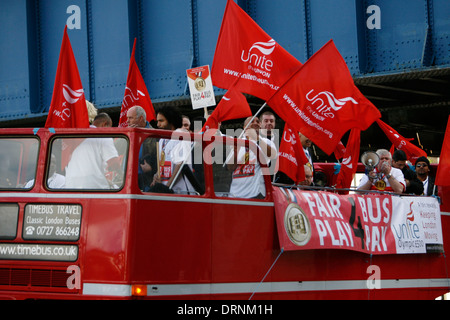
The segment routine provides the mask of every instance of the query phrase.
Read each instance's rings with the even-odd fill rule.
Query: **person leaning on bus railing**
[[[233,157],[231,157],[227,164],[228,170],[232,172],[232,180],[230,188],[230,192],[231,196],[241,198],[249,198],[262,199],[266,196],[264,180],[260,163],[267,164],[271,159],[275,159],[277,155],[275,144],[269,140],[260,136],[260,120],[256,117],[252,120],[252,117],[248,117],[244,123],[244,129],[251,120],[252,121],[245,131],[244,137],[257,145],[255,151],[255,145],[243,146],[234,145]]]
[[[392,160],[391,155],[389,151],[385,149],[380,149],[376,151],[376,152],[379,157],[379,162],[377,166],[373,170],[369,172],[361,178],[360,183],[357,189],[360,190],[368,190],[389,191],[393,191],[397,193],[403,193],[406,185],[402,171],[396,168],[392,168]]]

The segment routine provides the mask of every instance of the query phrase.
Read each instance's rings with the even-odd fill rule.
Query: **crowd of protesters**
[[[264,181],[259,163],[263,163],[272,169],[270,173],[272,181],[281,184],[293,185],[294,181],[287,177],[283,172],[274,170],[277,158],[280,139],[276,125],[276,116],[270,111],[265,111],[261,115],[247,118],[243,125],[244,131],[243,138],[251,141],[255,144],[257,149],[246,147],[235,147],[228,160],[227,167],[232,173],[230,193],[237,197],[261,199],[265,197]],[[190,180],[185,177],[184,166],[189,171],[193,171],[192,149],[190,143],[168,139],[161,139],[148,150],[155,150],[150,154],[142,148],[139,155],[139,184],[142,191],[157,192],[184,192],[189,194],[195,189]],[[420,157],[413,163],[408,163],[404,150],[396,150],[392,155],[387,149],[381,149],[376,152],[380,160],[377,166],[363,175],[357,188],[359,190],[373,190],[420,195],[437,195],[430,169],[430,161],[425,157]],[[184,115],[175,107],[166,106],[157,110],[156,115],[156,128],[181,132],[198,132],[197,121],[201,120],[201,127],[207,119],[197,117],[191,120],[188,116]],[[314,178],[315,174],[312,152],[312,141],[302,133],[298,132],[299,139],[308,162],[304,165],[305,179],[296,184],[304,187],[315,186]],[[144,109],[139,106],[134,106],[127,111],[127,123],[129,127],[152,128],[146,117]],[[88,104],[88,110],[92,110],[93,106]]]

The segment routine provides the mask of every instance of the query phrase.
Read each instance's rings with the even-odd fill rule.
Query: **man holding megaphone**
[[[406,185],[404,176],[401,170],[392,167],[392,158],[390,152],[385,149],[380,149],[375,152],[367,152],[362,155],[361,160],[366,167],[367,174],[363,176],[357,189],[360,190],[368,190],[389,191],[399,193],[403,193]]]

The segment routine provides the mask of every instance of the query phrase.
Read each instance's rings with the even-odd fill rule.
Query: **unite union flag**
[[[336,182],[336,188],[350,188],[353,177],[356,172],[358,164],[360,151],[360,129],[356,128],[352,128],[350,133],[345,150],[339,173],[338,174]]]
[[[45,126],[47,128],[89,128],[89,120],[84,92],[75,58],[73,52],[72,47],[67,32],[67,26],[65,26],[56,74],[51,103]]]
[[[127,78],[126,86],[122,103],[120,115],[119,123],[118,127],[127,127],[127,111],[132,107],[136,105],[140,106],[144,109],[146,113],[147,121],[151,121],[156,119],[155,112],[146,86],[143,78],[140,72],[137,64],[135,58],[136,38],[134,41]]]
[[[344,133],[353,128],[365,130],[377,119],[381,117],[379,110],[362,94],[354,84],[353,80],[344,60],[331,39],[303,65],[267,102],[275,112],[295,130],[300,132],[306,136],[323,151],[329,155],[334,151]]]
[[[291,179],[296,183],[298,183],[305,180],[305,176],[304,165],[308,163],[308,160],[306,156],[302,146],[297,132],[290,127],[288,123],[286,123],[281,141],[278,156],[279,171],[281,171],[287,175]]]
[[[379,126],[386,135],[388,139],[392,142],[393,146],[394,147],[390,149],[393,154],[394,148],[399,149],[404,151],[409,161],[414,164],[417,159],[422,156],[427,157],[427,155],[425,151],[416,146],[409,141],[413,139],[407,139],[402,136],[395,130],[380,119],[375,120]]]
[[[254,20],[232,0],[228,0],[225,10],[214,56],[211,73],[214,85],[220,88],[229,89],[237,78],[241,78],[237,86],[238,91],[255,96],[267,101],[276,91],[302,64],[269,36]]]

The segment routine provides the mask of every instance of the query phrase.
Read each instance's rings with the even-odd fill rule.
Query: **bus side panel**
[[[211,281],[211,226],[212,222],[211,215],[211,207],[210,203],[175,201],[145,200],[138,200],[135,210],[132,252],[131,265],[133,282],[143,281],[153,283],[206,282]],[[178,200],[175,195],[170,200]]]
[[[213,223],[212,227],[213,231],[212,245],[213,255],[213,283],[230,282],[259,282],[264,276],[269,269],[279,252],[279,248],[278,239],[276,231],[274,210],[273,206],[253,206],[251,201],[248,201],[249,205],[233,204],[213,204]]]
[[[116,199],[95,199],[88,202],[83,208],[84,219],[88,222],[84,224],[87,228],[85,239],[85,259],[82,274],[83,282],[101,282],[102,280],[110,282],[119,281],[125,281],[127,274],[126,270],[127,262],[126,252],[129,234],[129,230],[130,200]]]

